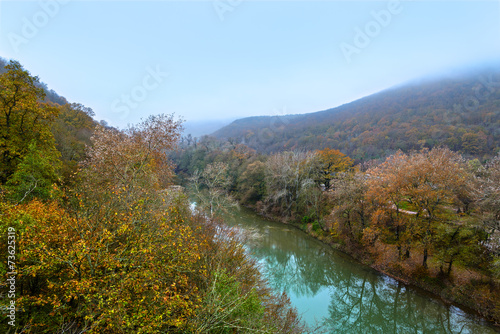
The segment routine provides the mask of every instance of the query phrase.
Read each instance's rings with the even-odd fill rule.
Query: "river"
[[[226,222],[247,232],[245,244],[249,252],[261,264],[261,270],[274,290],[279,293],[286,291],[292,303],[308,324],[322,323],[330,332],[339,333],[466,333],[480,334],[500,332],[481,319],[465,312],[457,307],[445,304],[422,291],[414,289],[353,260],[347,256],[316,240],[296,228],[266,220],[246,209],[241,209],[232,216],[226,218]]]

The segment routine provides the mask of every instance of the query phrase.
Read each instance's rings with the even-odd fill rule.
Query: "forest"
[[[215,137],[245,144],[261,153],[274,153],[282,151],[311,150],[329,148],[339,150],[353,158],[357,163],[373,159],[384,158],[401,150],[405,152],[442,145],[467,157],[476,157],[482,159],[489,159],[496,155],[500,147],[500,69],[496,67],[458,73],[446,78],[420,80],[388,89],[341,106],[323,111],[298,115],[282,115],[251,117],[240,119],[213,133]]]
[[[420,287],[442,298],[471,308],[497,324],[500,319],[500,153],[486,161],[466,157],[445,147],[438,146],[405,152],[399,151],[385,158],[356,164],[354,159],[335,149],[328,148],[312,151],[284,151],[271,154],[261,154],[245,145],[206,136],[197,141],[189,137],[181,139],[180,149],[172,153],[179,182],[189,187],[200,205],[213,214],[230,210],[235,205],[246,206],[269,218],[296,226],[320,240],[366,264],[401,281]]]
[[[224,226],[219,220],[191,210],[189,199],[182,189],[174,184],[174,165],[166,154],[177,147],[183,125],[171,115],[152,116],[122,131],[94,121],[92,110],[80,104],[69,103],[54,92],[47,92],[46,86],[33,76],[17,61],[4,62],[0,77],[0,250],[1,299],[0,332],[5,333],[240,333],[252,332],[273,333],[302,333],[307,331],[286,296],[273,293],[262,278],[254,261],[247,256],[236,232]]]

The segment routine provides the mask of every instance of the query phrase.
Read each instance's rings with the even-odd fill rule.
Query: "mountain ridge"
[[[486,158],[494,155],[500,147],[500,66],[490,67],[472,73],[458,73],[434,79],[419,79],[391,87],[382,91],[336,107],[306,114],[275,116],[256,116],[239,119],[211,134],[220,139],[232,139],[245,144],[263,153],[268,153],[293,149],[313,150],[328,147],[338,149],[360,161],[373,158],[380,158],[398,150],[409,151],[425,147],[446,146],[467,155]]]

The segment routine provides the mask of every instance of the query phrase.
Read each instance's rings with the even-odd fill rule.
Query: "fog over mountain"
[[[237,120],[213,133],[217,138],[232,138],[262,152],[272,152],[297,149],[306,150],[321,149],[327,147],[338,149],[358,160],[383,157],[400,149],[404,151],[415,150],[425,147],[444,146],[471,156],[486,157],[496,154],[500,147],[500,69],[498,65],[474,70],[469,69],[430,79],[421,79],[392,88],[331,109],[301,115],[267,116],[250,117]]]

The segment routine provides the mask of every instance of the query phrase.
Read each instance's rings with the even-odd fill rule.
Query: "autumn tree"
[[[484,248],[482,245],[486,239],[486,233],[475,226],[475,222],[460,222],[457,221],[439,225],[436,232],[435,245],[436,258],[441,262],[440,268],[440,272],[450,276],[452,271],[452,268],[455,263],[459,263],[468,267],[480,268],[485,263]]]
[[[255,203],[257,201],[262,200],[265,195],[266,188],[265,181],[265,163],[259,160],[255,160],[257,161],[252,162],[245,166],[245,168],[238,178],[238,184],[237,188],[243,202]]]
[[[236,203],[229,194],[229,190],[233,181],[232,180],[229,174],[229,167],[227,163],[220,162],[216,162],[212,164],[208,164],[203,171],[196,171],[190,179],[194,195],[195,195],[198,201],[198,206],[212,217],[223,212],[227,212],[228,209],[236,205]]]
[[[462,158],[457,154],[445,148],[435,148],[408,155],[400,152],[388,158],[386,162],[374,169],[368,170],[369,180],[368,198],[377,204],[378,210],[373,216],[375,220],[389,215],[391,224],[394,229],[399,250],[401,251],[401,233],[405,233],[405,241],[409,237],[408,232],[415,243],[422,249],[423,255],[422,265],[426,268],[429,251],[435,243],[435,238],[439,224],[449,221],[449,215],[455,212],[448,207],[455,205],[457,201],[456,194],[458,189],[464,186],[467,177]]]
[[[265,164],[266,200],[267,204],[280,209],[285,216],[289,216],[296,212],[299,206],[301,198],[310,187],[314,187],[315,155],[310,152],[305,153],[299,152],[284,152],[275,154],[269,157]]]
[[[320,180],[325,186],[326,190],[330,189],[331,182],[339,173],[344,172],[348,170],[353,167],[354,160],[344,154],[338,150],[334,149],[326,148],[315,153],[318,155],[319,164],[319,168]]]
[[[462,147],[464,152],[467,153],[478,155],[484,152],[486,149],[487,139],[486,141],[487,136],[483,132],[477,133],[471,132],[467,132],[461,137]]]
[[[36,87],[39,83],[38,77],[31,76],[17,61],[11,61],[5,67],[7,71],[0,75],[0,183],[5,183],[10,176],[14,173],[18,165],[29,150],[29,145],[34,142],[37,149],[44,152],[51,157],[58,157],[57,151],[54,146],[54,139],[50,129],[50,123],[58,113],[58,108],[49,105],[42,102],[45,95],[43,89]]]
[[[77,171],[79,164],[87,158],[86,146],[91,146],[91,137],[94,132],[94,129],[98,123],[93,120],[94,112],[89,108],[77,103],[67,103],[60,107],[59,115],[51,125],[51,130],[54,136],[57,150],[62,154],[60,158],[62,162],[61,173],[65,185],[69,185],[73,181],[72,178]]]
[[[493,257],[493,271],[497,277],[500,276],[500,189],[500,153],[484,166],[481,166],[479,174],[476,178],[475,194],[481,222],[481,228],[487,235],[487,239],[486,244],[487,248]]]
[[[92,140],[92,144],[87,153],[88,159],[84,161],[81,173],[80,192],[86,199],[88,204],[87,209],[102,209],[103,197],[108,199],[121,208],[132,210],[139,201],[146,206],[158,201],[157,193],[169,185],[173,176],[173,168],[167,156],[167,151],[174,148],[178,139],[181,126],[180,121],[175,121],[172,115],[161,115],[157,116],[151,116],[142,122],[122,132],[112,128],[97,127]],[[112,214],[114,209],[112,205],[107,205],[108,214]]]
[[[55,194],[56,187],[55,184],[59,182],[58,170],[61,164],[55,151],[45,152],[39,149],[34,141],[29,146],[25,156],[22,158],[15,171],[8,180],[5,186],[9,198],[18,203],[25,201],[29,201],[35,198],[44,199],[49,199],[51,195]],[[49,152],[55,155],[55,156],[48,155]]]
[[[407,165],[408,155],[398,152],[394,155],[388,157],[384,163],[374,168],[369,169],[366,173],[368,189],[366,195],[367,201],[375,208],[371,217],[372,222],[371,226],[364,233],[370,236],[366,239],[372,239],[382,236],[385,242],[395,244],[398,250],[399,257],[402,258],[404,249],[405,256],[409,256],[408,233],[409,226],[404,222],[406,218],[401,210],[404,198],[400,190],[403,187],[401,183],[405,178],[403,166]]]
[[[369,205],[365,199],[366,187],[365,174],[358,172],[353,172],[342,174],[333,181],[332,201],[334,206],[332,212],[328,218],[329,224],[329,228],[335,232],[344,240],[352,241],[357,245],[361,240],[364,229],[369,226]]]

